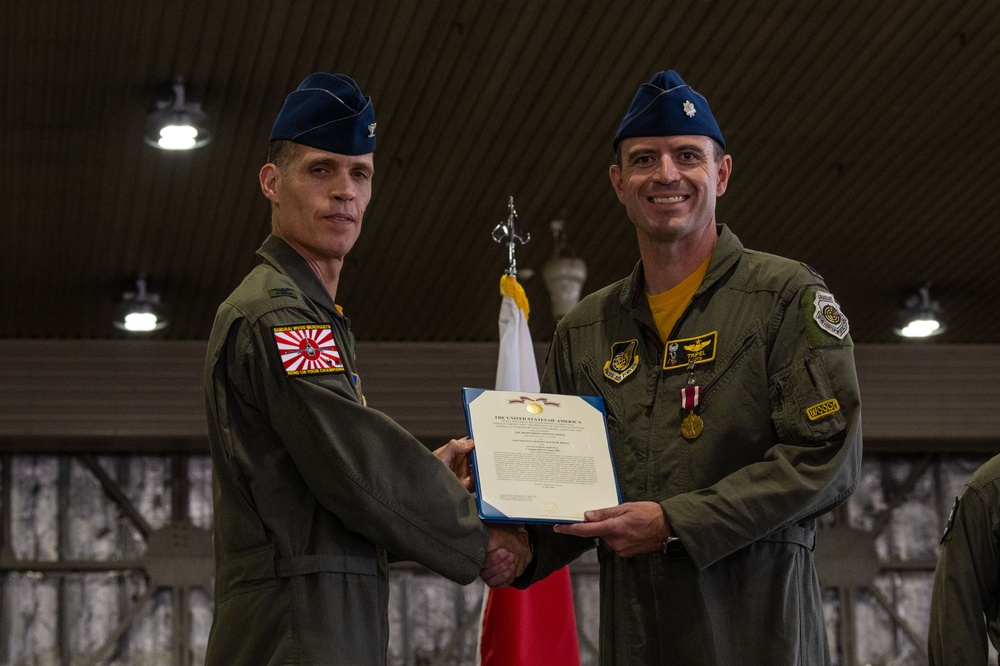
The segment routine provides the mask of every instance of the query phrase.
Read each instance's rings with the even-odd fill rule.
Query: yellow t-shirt
[[[711,254],[696,270],[679,284],[668,291],[653,295],[646,295],[661,342],[666,343],[676,323],[682,314],[703,280],[711,259]]]

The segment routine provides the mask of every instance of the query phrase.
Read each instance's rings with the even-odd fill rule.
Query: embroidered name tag
[[[715,360],[716,354],[718,332],[714,331],[696,337],[667,341],[666,346],[666,351],[664,355],[663,370],[670,370],[684,368],[692,363],[697,364],[706,363]]]
[[[340,372],[344,371],[343,363],[330,325],[317,325],[309,324],[273,328],[273,335],[286,373],[291,376]]]
[[[805,411],[809,420],[814,421],[831,415],[841,410],[839,403],[836,399],[830,399],[807,408]]]

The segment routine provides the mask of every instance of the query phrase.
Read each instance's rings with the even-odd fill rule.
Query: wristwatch
[[[689,557],[683,543],[680,538],[674,535],[670,534],[664,542],[663,545],[663,554],[672,559],[685,559]]]

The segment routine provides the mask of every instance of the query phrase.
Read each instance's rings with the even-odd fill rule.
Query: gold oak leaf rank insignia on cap
[[[611,358],[605,363],[603,371],[604,376],[617,383],[621,382],[635,371],[638,366],[640,359],[637,349],[638,345],[638,339],[633,339],[627,341],[614,343],[611,348]]]
[[[282,363],[287,375],[293,376],[310,375],[327,373],[344,372],[344,366],[330,325],[305,324],[273,328],[273,335]]]

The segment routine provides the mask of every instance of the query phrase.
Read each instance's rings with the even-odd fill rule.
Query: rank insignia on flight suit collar
[[[303,324],[273,328],[273,336],[285,370],[288,376],[297,376],[343,372],[345,368],[330,325]]]
[[[619,384],[637,369],[640,359],[638,351],[638,339],[633,339],[626,341],[614,343],[611,348],[611,358],[605,363],[603,371],[604,376]]]
[[[715,360],[716,354],[718,331],[714,331],[702,335],[690,338],[671,340],[666,343],[662,370],[670,370],[686,368],[693,364],[707,363]]]
[[[267,290],[271,298],[288,297],[297,299],[297,296],[295,290],[288,288],[274,288]]]

